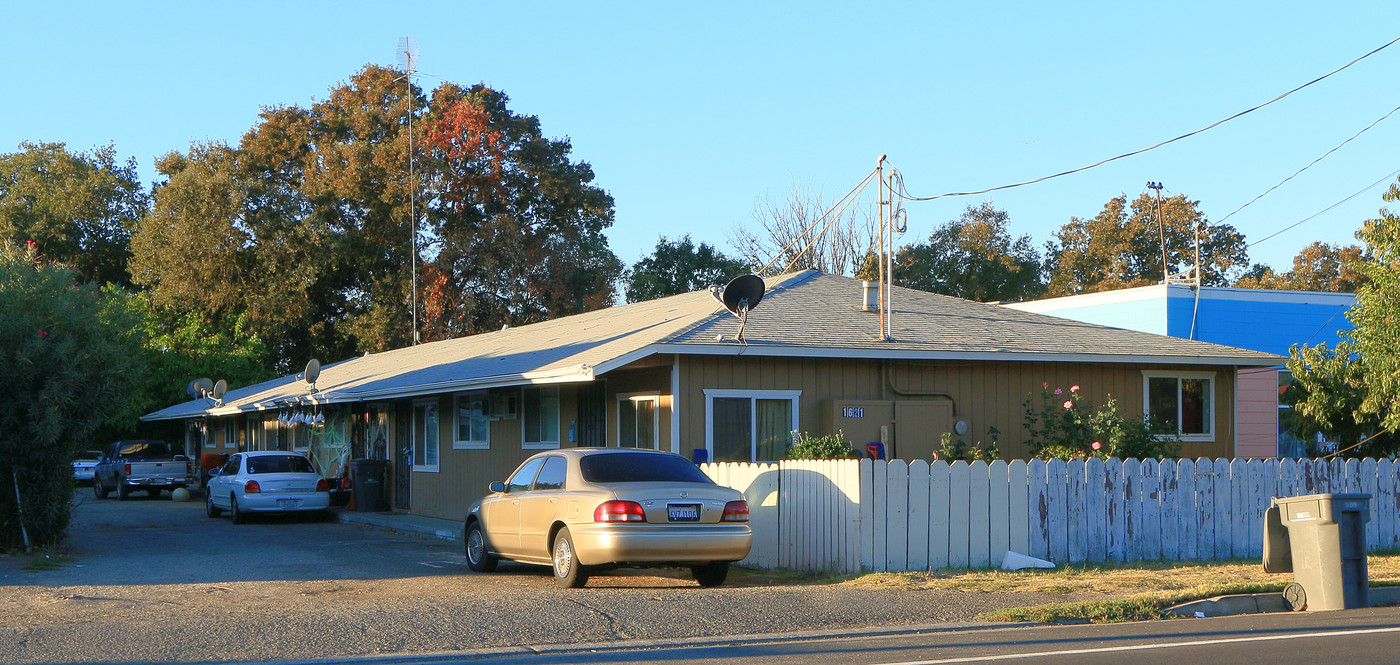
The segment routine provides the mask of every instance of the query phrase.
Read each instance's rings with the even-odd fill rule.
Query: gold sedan
[[[577,448],[543,452],[527,459],[505,482],[490,483],[491,494],[472,504],[465,519],[464,536],[467,565],[476,572],[492,572],[500,559],[552,566],[556,584],[571,588],[583,587],[591,573],[617,567],[688,566],[701,586],[710,587],[723,583],[730,563],[747,557],[752,541],[747,504],[739,491],[717,486],[685,457],[667,452],[612,448]]]

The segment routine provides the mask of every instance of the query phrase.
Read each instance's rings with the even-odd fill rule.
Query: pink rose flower
[[[1072,408],[1073,404],[1072,401],[1071,401],[1066,400],[1063,404],[1063,408],[1068,409]]]
[[[1080,386],[1076,384],[1071,387],[1070,390],[1072,393],[1076,393],[1080,390]]]
[[[1102,445],[1100,441],[1096,441],[1091,444],[1091,448],[1096,451],[1101,449]]]

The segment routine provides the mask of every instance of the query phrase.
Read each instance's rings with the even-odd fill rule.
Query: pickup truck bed
[[[182,456],[172,455],[168,445],[161,441],[120,441],[109,446],[103,459],[94,470],[93,487],[96,498],[106,498],[109,492],[115,491],[121,500],[125,500],[133,489],[145,490],[153,497],[158,496],[162,491],[197,485],[198,481],[193,462]]]

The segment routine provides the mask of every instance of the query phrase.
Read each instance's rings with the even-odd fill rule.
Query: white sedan
[[[277,451],[235,453],[222,467],[213,470],[206,490],[206,513],[210,518],[218,517],[225,510],[229,511],[234,524],[243,524],[249,512],[264,512],[325,511],[329,506],[330,482],[319,475],[304,454]]]

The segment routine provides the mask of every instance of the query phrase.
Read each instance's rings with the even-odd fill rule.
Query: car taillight
[[[726,505],[721,520],[735,522],[747,522],[749,519],[749,512],[746,500],[730,501]]]
[[[331,489],[331,483],[327,479],[323,478],[319,479],[316,485],[316,491],[321,492],[329,492]]]
[[[246,494],[253,493],[260,493],[260,486],[258,482],[254,480],[250,480],[245,483],[244,489]]]
[[[617,500],[610,500],[601,504],[595,509],[594,516],[595,522],[646,522],[642,507],[638,502]]]
[[[131,472],[131,466],[129,463],[124,465],[124,475],[130,476]]]

